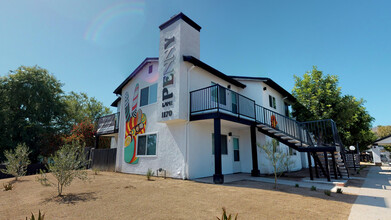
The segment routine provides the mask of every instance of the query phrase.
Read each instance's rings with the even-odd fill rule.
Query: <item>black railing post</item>
[[[215,173],[213,176],[213,180],[215,184],[220,184],[224,183],[224,177],[222,174],[222,164],[221,145],[221,119],[219,118],[214,118],[214,143],[215,153],[214,157],[215,161]]]
[[[258,168],[257,150],[256,137],[256,126],[257,125],[253,124],[250,126],[251,144],[252,156],[252,160],[253,168],[251,172],[251,176],[260,176],[260,172]]]

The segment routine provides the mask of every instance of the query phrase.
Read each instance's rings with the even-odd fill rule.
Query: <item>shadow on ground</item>
[[[88,193],[82,193],[74,194],[72,193],[60,196],[51,197],[44,200],[46,201],[43,202],[53,202],[61,204],[69,204],[74,205],[79,202],[86,202],[94,200],[98,199],[97,198],[94,192],[90,192]]]

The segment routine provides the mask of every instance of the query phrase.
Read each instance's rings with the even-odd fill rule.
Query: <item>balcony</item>
[[[233,91],[216,84],[205,88],[200,89],[190,92],[190,110],[191,120],[202,119],[202,116],[208,115],[219,114],[224,115],[228,117],[235,118],[251,122],[254,122],[256,118],[255,101],[237,93]]]
[[[120,112],[104,116],[97,119],[97,132],[96,130],[97,135],[106,135],[118,133],[119,123],[119,113]]]

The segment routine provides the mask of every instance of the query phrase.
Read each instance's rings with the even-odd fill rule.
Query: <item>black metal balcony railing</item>
[[[120,112],[104,116],[97,119],[97,135],[101,135],[108,134],[118,133],[119,123],[119,113]]]
[[[299,122],[293,119],[261,106],[255,103],[255,101],[217,84],[190,92],[190,114],[194,115],[211,113],[215,112],[219,112],[236,116],[242,118],[254,121],[259,124],[262,124],[272,128],[285,135],[300,141],[300,145],[304,144],[308,146],[313,146],[326,147],[335,146],[337,150],[344,154],[345,150],[340,139],[335,122],[330,119],[305,122]]]
[[[221,112],[232,115],[252,120],[255,120],[255,101],[237,93],[233,91],[216,84],[205,88],[200,89],[190,92],[190,107],[191,115],[203,114],[208,113],[217,112]]]
[[[266,125],[270,127],[274,128],[285,135],[293,138],[300,141],[300,144],[313,145],[313,141],[311,140],[311,136],[309,132],[305,128],[302,123],[295,120],[284,115],[278,113],[266,108],[256,104],[256,120],[258,123]]]

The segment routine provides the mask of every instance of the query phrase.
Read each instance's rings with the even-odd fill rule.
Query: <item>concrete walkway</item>
[[[350,215],[348,220],[367,219],[391,219],[391,166],[383,166],[381,167],[371,167],[366,178],[364,183],[357,193],[359,195],[356,200],[354,205],[352,207]]]

